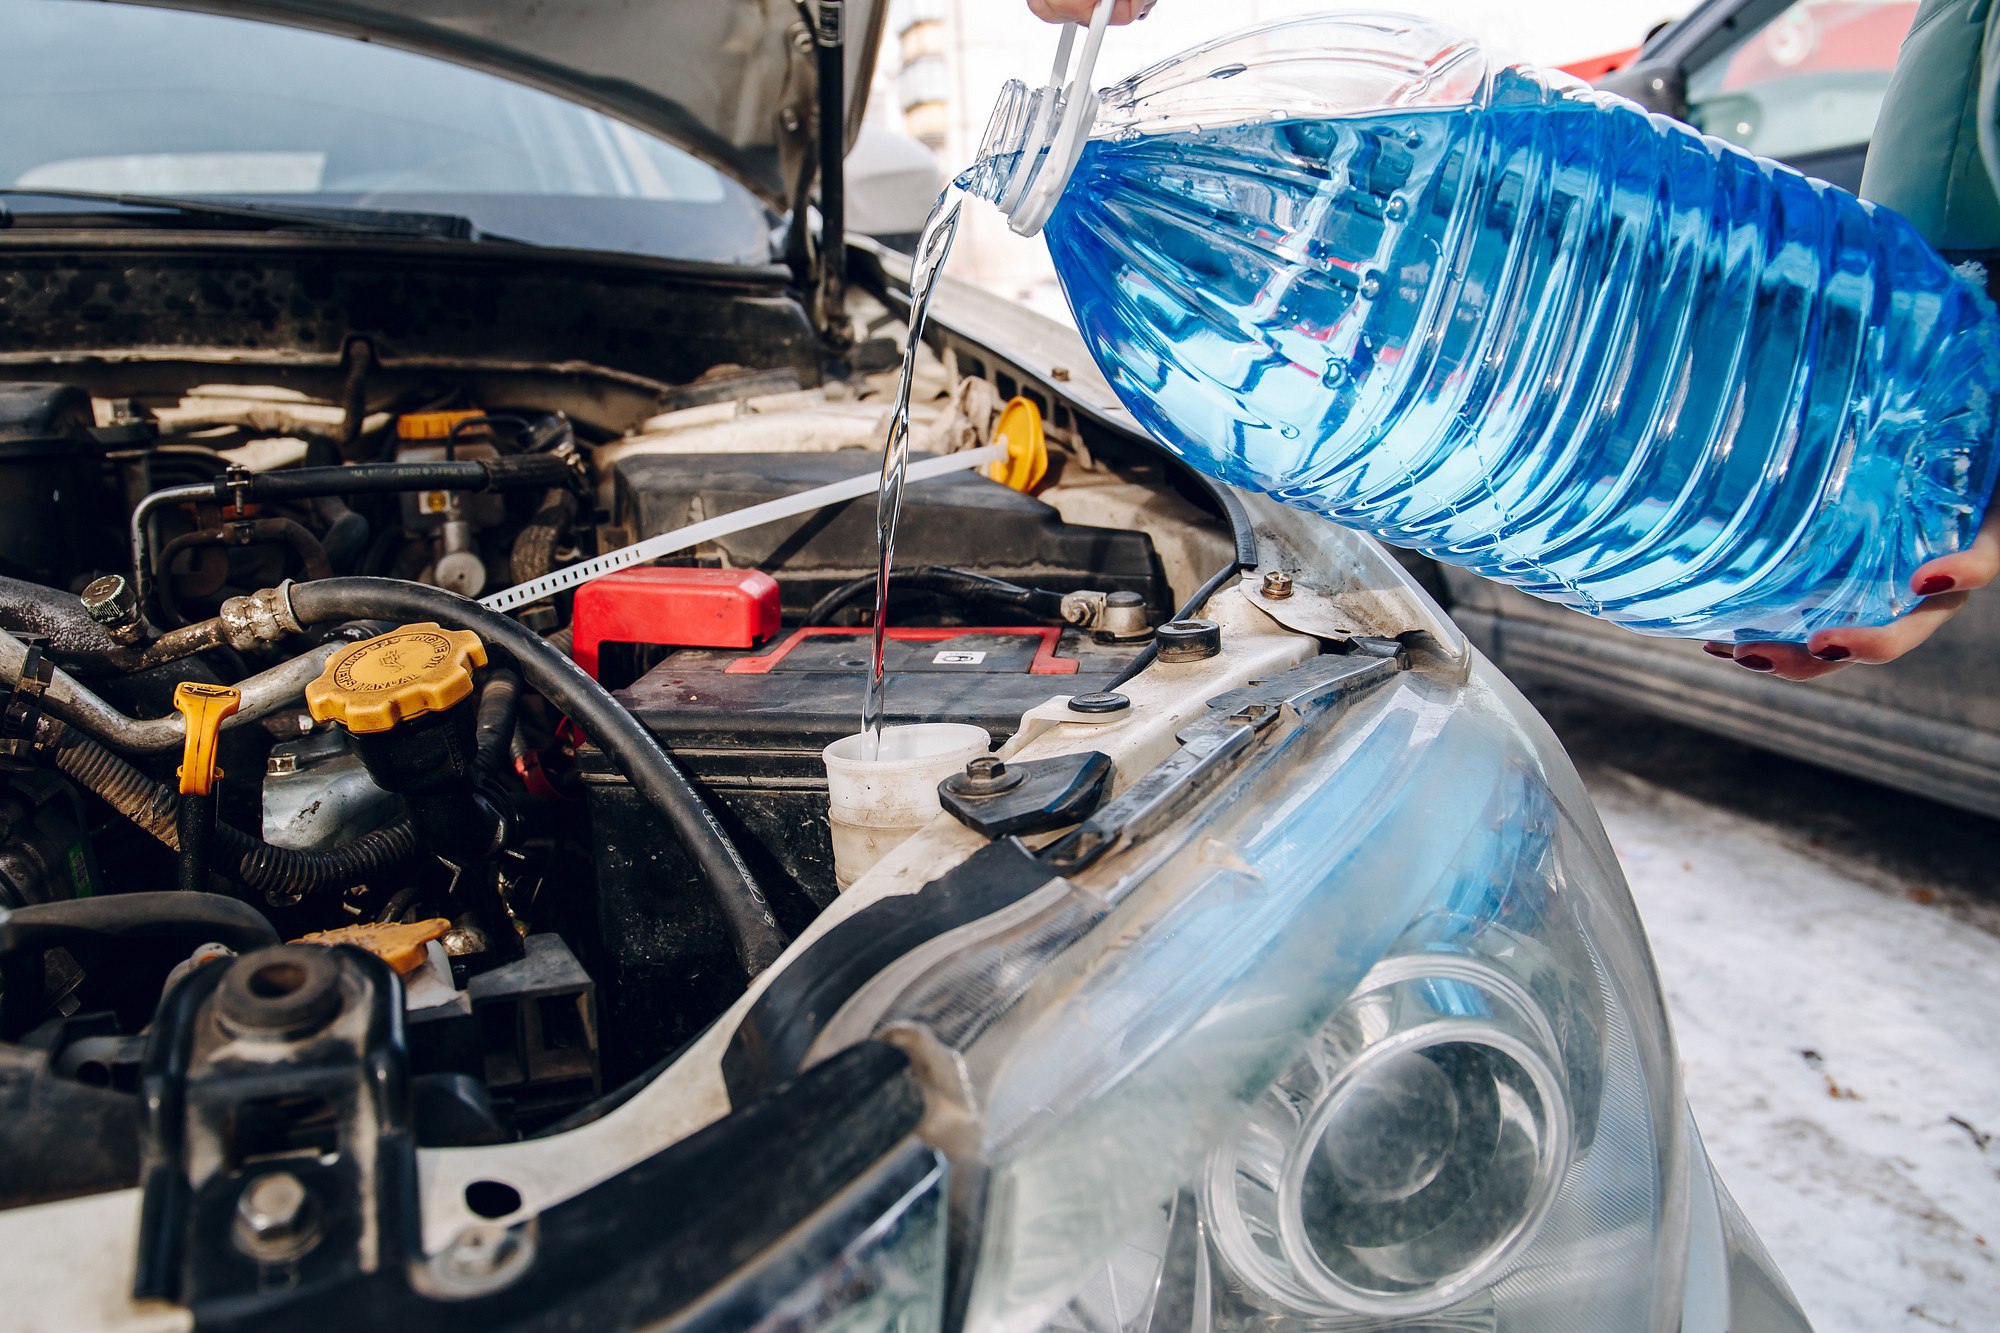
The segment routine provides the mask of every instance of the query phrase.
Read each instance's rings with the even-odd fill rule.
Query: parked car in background
[[[1902,42],[1920,8],[1915,0],[1711,0],[1678,22],[1664,25],[1631,51],[1568,66],[1572,73],[1758,154],[1779,160],[1851,191],[1858,191],[1868,142]]]
[[[1559,685],[1978,812],[2000,817],[2000,695],[1990,665],[2000,652],[2000,600],[1977,597],[1922,649],[1889,666],[1853,668],[1804,685],[1759,675],[1705,655],[1697,643],[1640,637],[1457,570],[1422,562],[1417,570],[1476,644],[1516,679]],[[1903,39],[1919,7],[1906,0],[1713,0],[1652,35],[1635,51],[1573,68],[1596,68],[1598,85],[1850,190],[1858,190],[1871,135]]]

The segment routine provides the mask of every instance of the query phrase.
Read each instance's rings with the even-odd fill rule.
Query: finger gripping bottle
[[[1046,200],[1045,240],[1081,333],[1124,404],[1159,442],[1199,470],[1643,633],[1728,640],[1799,640],[1827,625],[1886,623],[1914,603],[1909,578],[1922,562],[1970,544],[1995,483],[2000,324],[1974,277],[1955,272],[1896,214],[1562,76],[1493,59],[1467,39],[1421,18],[1360,14],[1309,17],[1262,26],[1199,47],[1098,94],[1009,86],[964,188],[1019,215],[1019,201]]]

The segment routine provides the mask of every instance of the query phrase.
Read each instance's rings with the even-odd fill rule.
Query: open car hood
[[[807,24],[791,0],[326,0],[135,0],[141,3],[272,22],[358,37],[487,70],[597,109],[667,137],[734,175],[776,205],[788,205],[811,129],[817,79]],[[844,0],[848,141],[851,145],[862,118],[888,0]]]

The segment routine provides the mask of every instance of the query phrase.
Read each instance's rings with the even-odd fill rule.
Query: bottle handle
[[[1052,89],[1067,86],[1060,101],[1061,120],[1050,139],[1045,158],[1030,180],[1023,172],[1020,181],[1000,203],[1014,232],[1030,237],[1042,230],[1074,168],[1095,118],[1099,99],[1089,84],[1115,0],[1098,0],[1084,37],[1082,51],[1073,70],[1068,67],[1078,25],[1069,22],[1063,25],[1049,82]],[[1036,144],[1058,100],[1049,97],[1038,109],[1026,143]]]

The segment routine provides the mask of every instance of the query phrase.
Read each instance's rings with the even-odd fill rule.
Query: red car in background
[[[1858,189],[1867,143],[1901,43],[1920,7],[1912,0],[1714,0],[1679,21],[1658,28],[1639,46],[1566,65],[1568,72],[1759,153],[1785,162],[1851,190]]]

